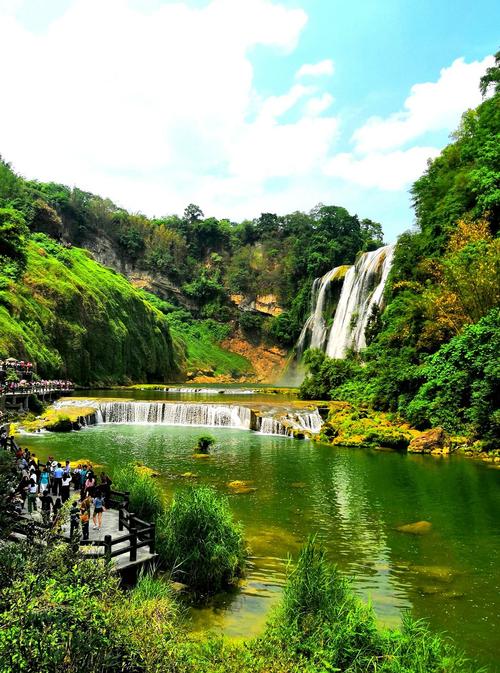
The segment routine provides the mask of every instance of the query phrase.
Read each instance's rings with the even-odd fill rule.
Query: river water
[[[252,553],[247,575],[239,590],[219,597],[209,606],[190,612],[194,632],[212,628],[236,638],[258,635],[281,592],[289,556],[295,557],[308,534],[315,533],[326,546],[329,558],[353,579],[358,594],[371,600],[381,623],[397,626],[402,610],[410,610],[414,616],[427,618],[434,630],[447,632],[474,661],[494,672],[500,669],[500,469],[458,457],[446,458],[349,449],[225,428],[209,428],[218,443],[211,458],[201,460],[192,456],[197,437],[204,432],[201,428],[154,425],[105,424],[70,434],[23,435],[21,445],[30,447],[41,459],[52,453],[62,460],[88,459],[109,468],[138,460],[159,473],[159,480],[168,495],[193,483],[209,484],[228,495],[235,518],[242,521]],[[397,532],[397,526],[424,520],[432,524],[429,534],[419,536]],[[226,484],[240,479],[258,490],[236,496]],[[186,471],[196,474],[196,478],[181,477]]]

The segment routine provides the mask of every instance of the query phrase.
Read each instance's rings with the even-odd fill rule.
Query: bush
[[[198,596],[216,593],[232,584],[243,571],[245,554],[241,525],[234,523],[227,499],[217,494],[211,487],[198,487],[177,492],[170,507],[163,517],[157,520],[158,534],[157,550],[163,562],[171,568],[173,577],[187,584]]]
[[[198,437],[197,442],[196,453],[208,454],[210,451],[210,447],[216,442],[215,438],[209,435],[203,435]]]

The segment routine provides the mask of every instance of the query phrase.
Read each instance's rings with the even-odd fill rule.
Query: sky
[[[478,82],[499,47],[500,3],[485,0],[287,0],[0,0],[0,154],[25,178],[65,183],[109,198],[119,206],[154,217],[182,212],[188,203],[197,203],[207,215],[238,221],[258,217],[261,212],[309,211],[318,203],[344,206],[352,213],[381,222],[388,242],[414,224],[409,188],[446,144],[465,110],[481,103]]]

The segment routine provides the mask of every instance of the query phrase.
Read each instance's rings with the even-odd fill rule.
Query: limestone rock
[[[438,427],[425,432],[413,439],[408,446],[408,452],[417,453],[448,454],[450,450],[447,436],[443,428]]]
[[[429,521],[419,521],[416,522],[399,526],[395,529],[399,532],[415,535],[424,535],[430,532],[432,525]]]

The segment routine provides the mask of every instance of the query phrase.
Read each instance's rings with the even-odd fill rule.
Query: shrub
[[[209,435],[203,435],[198,437],[197,442],[196,452],[204,454],[208,454],[211,446],[216,442],[215,438]]]
[[[211,487],[198,487],[177,492],[170,507],[163,517],[157,520],[158,534],[157,550],[163,562],[172,568],[172,576],[189,585],[198,596],[216,593],[232,584],[242,572],[244,564],[245,550],[241,526],[233,521],[227,499],[217,494]]]

